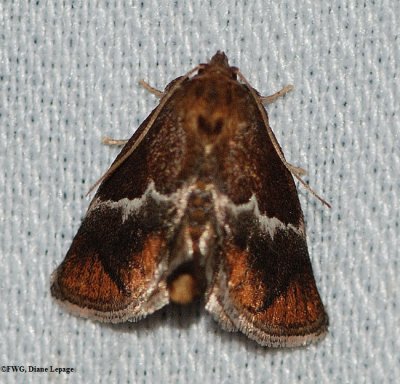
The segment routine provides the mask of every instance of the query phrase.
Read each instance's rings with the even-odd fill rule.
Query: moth
[[[185,75],[173,80],[162,93],[146,86],[161,98],[160,103],[127,142],[111,167],[100,180],[100,185],[64,260],[52,275],[51,294],[75,314],[97,320],[115,323],[138,320],[171,303],[185,304],[202,297],[207,310],[225,330],[242,332],[261,345],[272,347],[292,347],[306,345],[322,338],[327,332],[328,318],[316,286],[307,248],[304,220],[292,174],[307,186],[301,178],[302,170],[288,163],[270,127],[263,103],[270,103],[291,89],[287,88],[271,96],[263,97],[253,89],[238,69],[229,65],[225,54],[218,51],[207,64],[200,64]]]

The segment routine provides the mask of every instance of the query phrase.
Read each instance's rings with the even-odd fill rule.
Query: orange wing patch
[[[154,280],[158,265],[158,259],[153,255],[160,255],[163,251],[165,245],[161,237],[154,235],[149,235],[144,242],[143,248],[139,254],[135,253],[134,257],[139,259],[141,263],[131,262],[128,268],[122,268],[112,273],[106,270],[96,249],[87,249],[88,243],[84,235],[77,235],[64,261],[55,272],[52,278],[52,293],[60,301],[69,303],[80,308],[84,308],[84,311],[78,311],[81,316],[107,320],[113,311],[117,317],[118,311],[123,311],[128,308],[134,315],[136,304],[145,296],[149,296],[149,286]]]
[[[224,270],[225,278],[217,282],[219,286],[217,295],[220,308],[212,312],[222,311],[227,318],[240,330],[261,344],[268,346],[292,347],[308,344],[323,337],[327,331],[328,319],[316,287],[311,268],[303,268],[300,274],[291,277],[289,281],[277,293],[273,290],[275,283],[266,281],[262,270],[253,268],[251,255],[245,250],[241,250],[230,244],[226,249]],[[224,280],[227,284],[228,294],[222,294],[227,289],[222,285]]]

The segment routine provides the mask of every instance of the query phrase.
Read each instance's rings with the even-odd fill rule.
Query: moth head
[[[209,62],[209,65],[212,66],[220,67],[228,69],[230,68],[229,64],[228,59],[224,52],[220,51],[216,51],[218,52],[213,56]]]
[[[229,64],[228,59],[224,52],[218,51],[211,59],[208,64],[202,64],[202,66],[198,72],[200,74],[212,72],[217,72],[227,75],[233,79],[237,79],[236,75],[238,70],[236,67],[231,67]]]

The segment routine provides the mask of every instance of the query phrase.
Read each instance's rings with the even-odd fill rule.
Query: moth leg
[[[327,207],[331,208],[330,204],[326,201],[313,190],[301,177],[307,174],[307,173],[303,168],[293,165],[286,161],[286,160],[274,134],[269,126],[267,121],[264,115],[264,121],[269,135],[274,147],[276,150],[281,160],[285,166],[300,183],[311,193]],[[268,96],[258,96],[258,102],[261,103],[259,107],[263,114],[261,104],[269,104],[273,102],[278,98],[283,96],[294,89],[293,85],[287,85],[279,91],[272,95]],[[257,99],[257,95],[255,91],[251,91],[256,99]],[[242,80],[243,78],[248,86],[249,84],[246,79],[241,75]]]
[[[263,104],[270,104],[274,102],[279,98],[282,97],[294,89],[294,86],[290,84],[288,85],[287,85],[277,92],[272,95],[268,96],[261,96],[260,99]]]
[[[128,141],[129,140],[121,139],[115,139],[108,136],[104,136],[102,139],[102,144],[106,145],[115,146],[121,146],[125,145]]]
[[[164,94],[165,93],[153,87],[149,84],[143,80],[140,80],[139,83],[142,87],[152,94],[159,98],[161,98]]]

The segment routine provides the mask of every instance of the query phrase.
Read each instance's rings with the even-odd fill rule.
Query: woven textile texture
[[[39,382],[114,383],[396,383],[400,375],[400,266],[399,259],[400,153],[400,82],[399,1],[271,1],[110,1],[13,1],[0,3],[0,296],[0,383]],[[107,168],[119,150],[101,145],[101,136],[129,137],[158,101],[137,84],[143,78],[159,89],[200,62],[206,62],[218,49],[226,52],[232,65],[238,66],[256,89],[268,96],[290,82],[296,90],[267,107],[271,125],[289,161],[308,170],[307,181],[333,205],[330,211],[299,185],[299,192],[307,225],[309,249],[317,283],[330,318],[329,334],[320,344],[294,350],[268,350],[240,335],[223,332],[199,304],[182,308],[168,307],[137,323],[119,326],[104,325],[67,314],[50,298],[49,275],[63,259],[90,201],[85,193]],[[9,366],[74,368],[70,374],[51,372],[16,372]]]

